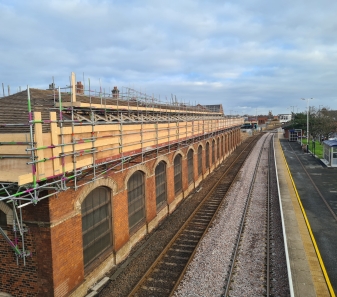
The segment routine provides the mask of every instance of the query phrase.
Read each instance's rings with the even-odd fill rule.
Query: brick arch
[[[183,159],[186,158],[186,154],[181,150],[179,150],[181,149],[177,150],[173,156],[172,161],[172,165],[173,163],[173,162],[176,156],[179,154],[181,155]]]
[[[167,168],[168,167],[172,165],[167,156],[159,156],[154,164],[152,168],[152,175],[156,174],[155,173],[155,170],[158,164],[162,161],[163,161],[167,164]]]
[[[194,154],[196,153],[196,151],[193,145],[191,145],[188,147],[187,148],[186,152],[188,153],[190,149],[192,149]]]
[[[9,225],[13,225],[13,221],[14,217],[13,215],[13,211],[7,204],[2,201],[0,201],[0,210],[6,214],[7,224]]]
[[[202,146],[202,150],[206,149],[205,148],[205,144],[204,144],[201,142],[199,142],[197,146],[197,150],[196,151],[198,150],[199,146]]]
[[[117,193],[118,191],[117,183],[113,180],[110,178],[104,178],[106,179],[101,179],[94,181],[86,186],[84,188],[80,193],[77,198],[75,202],[75,210],[79,211],[80,213],[81,209],[81,205],[84,200],[90,193],[92,191],[96,188],[102,186],[110,188],[112,190],[112,194],[111,196]]]
[[[127,189],[127,185],[128,181],[133,174],[134,173],[137,171],[142,171],[145,175],[146,176],[145,180],[146,182],[146,178],[150,177],[151,175],[151,173],[149,169],[144,165],[138,164],[140,165],[133,166],[135,167],[130,168],[126,176],[125,175],[124,185],[124,189],[122,190],[126,190]]]

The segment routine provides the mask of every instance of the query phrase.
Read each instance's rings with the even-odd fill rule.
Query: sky
[[[122,90],[131,88],[157,98],[165,102],[173,97],[186,104],[222,104],[226,114],[266,114],[270,111],[275,115],[282,113],[304,112],[308,104],[318,109],[324,107],[337,109],[337,1],[287,0],[280,1],[244,0],[229,1],[211,0],[207,1],[195,0],[109,0],[0,0],[0,84],[4,83],[6,95],[9,84],[12,93],[27,87],[47,89],[54,77],[55,85],[62,87],[68,85],[71,72],[75,72],[77,81],[84,81],[87,86],[90,78],[91,88],[99,90],[100,86],[107,92],[115,86]]]

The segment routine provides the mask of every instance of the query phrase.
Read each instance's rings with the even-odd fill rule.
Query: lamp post
[[[307,154],[309,151],[309,99],[314,99],[312,98],[301,98],[301,100],[307,100]]]

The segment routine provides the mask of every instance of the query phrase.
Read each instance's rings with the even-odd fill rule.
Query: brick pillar
[[[186,153],[186,157],[182,157],[182,191],[185,192],[183,191],[187,190],[188,186],[188,172],[187,159],[187,155]]]
[[[65,296],[80,284],[84,279],[83,245],[82,240],[82,225],[81,212],[74,207],[74,202],[79,194],[79,191],[68,190],[59,194],[58,197],[52,197],[48,199],[49,203],[51,230],[51,240],[52,262],[54,296],[57,297]]]
[[[113,232],[114,236],[114,242],[115,250],[118,251],[129,239],[128,211],[127,190],[119,193],[113,196],[113,200],[112,204],[113,210],[113,224],[114,228]]]
[[[152,176],[146,179],[146,221],[149,222],[156,217],[156,196],[155,179],[155,175]]]
[[[194,178],[193,177],[194,183],[199,178],[198,171],[198,147],[199,143],[198,142],[196,146],[194,146],[193,162]]]

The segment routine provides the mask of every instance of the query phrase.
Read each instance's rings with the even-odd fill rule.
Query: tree
[[[310,125],[311,129],[311,133],[315,139],[319,138],[321,142],[322,135],[326,138],[328,138],[330,133],[332,133],[336,131],[337,127],[337,111],[333,111],[329,109],[331,108],[326,107],[321,108],[323,109],[317,110],[314,107],[313,110],[311,121],[312,124]]]

